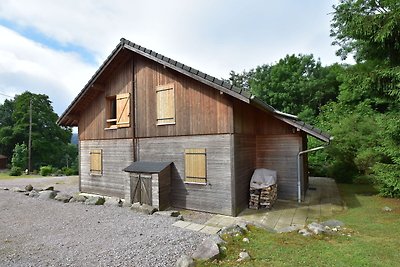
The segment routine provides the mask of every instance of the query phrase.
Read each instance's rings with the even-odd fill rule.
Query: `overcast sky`
[[[5,100],[5,95],[12,96],[27,91],[49,95],[56,113],[61,114],[123,37],[131,41],[219,78],[228,78],[230,70],[239,72],[253,68],[258,65],[274,63],[288,54],[312,54],[326,65],[341,61],[335,54],[335,47],[330,46],[332,41],[329,35],[332,6],[338,2],[334,0],[229,0],[161,0],[157,1],[115,0],[0,0],[0,104]]]

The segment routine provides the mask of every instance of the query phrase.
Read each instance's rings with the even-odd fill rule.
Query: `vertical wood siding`
[[[231,146],[230,148],[231,137],[230,133],[223,135],[210,135],[194,136],[147,138],[143,138],[139,139],[139,157],[141,161],[172,161],[174,164],[171,171],[171,202],[172,206],[196,210],[199,210],[230,215],[233,215],[231,197]],[[184,165],[184,153],[186,148],[198,147],[205,148],[207,152],[207,185],[187,184],[184,183],[185,172]]]
[[[265,168],[272,169],[277,171],[278,189],[278,197],[281,199],[297,199],[297,154],[300,150],[301,146],[301,137],[297,135],[292,134],[290,135],[286,135],[256,136],[256,148],[257,152],[256,167],[259,168]]]
[[[82,192],[99,194],[124,198],[124,181],[129,175],[128,173],[121,171],[126,167],[133,162],[133,154],[132,139],[117,139],[115,140],[90,140],[80,141],[80,164],[81,170],[80,174],[81,190]],[[102,166],[103,170],[102,175],[90,175],[90,150],[102,149]]]
[[[128,93],[132,94],[133,82],[132,84],[133,70],[133,64],[132,60],[128,60],[127,62],[116,68],[110,77],[105,80],[104,84],[100,84],[96,86],[100,90],[97,96],[91,103],[88,103],[84,111],[80,116],[79,121],[79,140],[86,140],[110,139],[123,138],[133,138],[133,132],[132,127],[128,127],[132,124],[133,110],[130,110],[131,117],[122,119],[129,119],[131,122],[124,121],[124,126],[127,128],[121,128],[110,130],[104,130],[107,126],[106,121],[106,96],[114,96],[119,94]],[[130,106],[126,108],[131,108]]]
[[[137,102],[137,137],[144,137],[178,136],[183,135],[214,134],[233,133],[232,97],[222,94],[217,90],[172,70],[165,68],[159,64],[139,56],[135,56],[134,76],[135,78]],[[175,112],[176,116],[175,120],[175,124],[157,126],[157,104],[156,87],[162,85],[170,84],[174,83]]]

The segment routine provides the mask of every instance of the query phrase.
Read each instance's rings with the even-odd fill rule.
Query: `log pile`
[[[260,189],[251,188],[250,186],[250,191],[249,208],[252,209],[271,209],[274,204],[277,198],[277,184],[276,184]]]

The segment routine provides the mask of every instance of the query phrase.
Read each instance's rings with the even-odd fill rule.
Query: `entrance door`
[[[136,173],[132,173],[130,182],[131,188],[131,203],[140,202],[141,204],[145,204],[152,205],[152,178],[151,174]]]

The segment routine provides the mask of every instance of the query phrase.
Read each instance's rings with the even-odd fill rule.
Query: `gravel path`
[[[66,204],[53,200],[44,200],[28,197],[20,193],[0,190],[0,266],[174,266],[176,259],[183,254],[190,254],[200,242],[208,236],[204,234],[183,229],[172,226],[174,219],[169,217],[144,215],[136,213],[127,208],[96,206],[89,206],[78,203],[70,203]],[[12,185],[11,181],[0,181],[0,186]],[[66,189],[72,187],[64,186]]]

